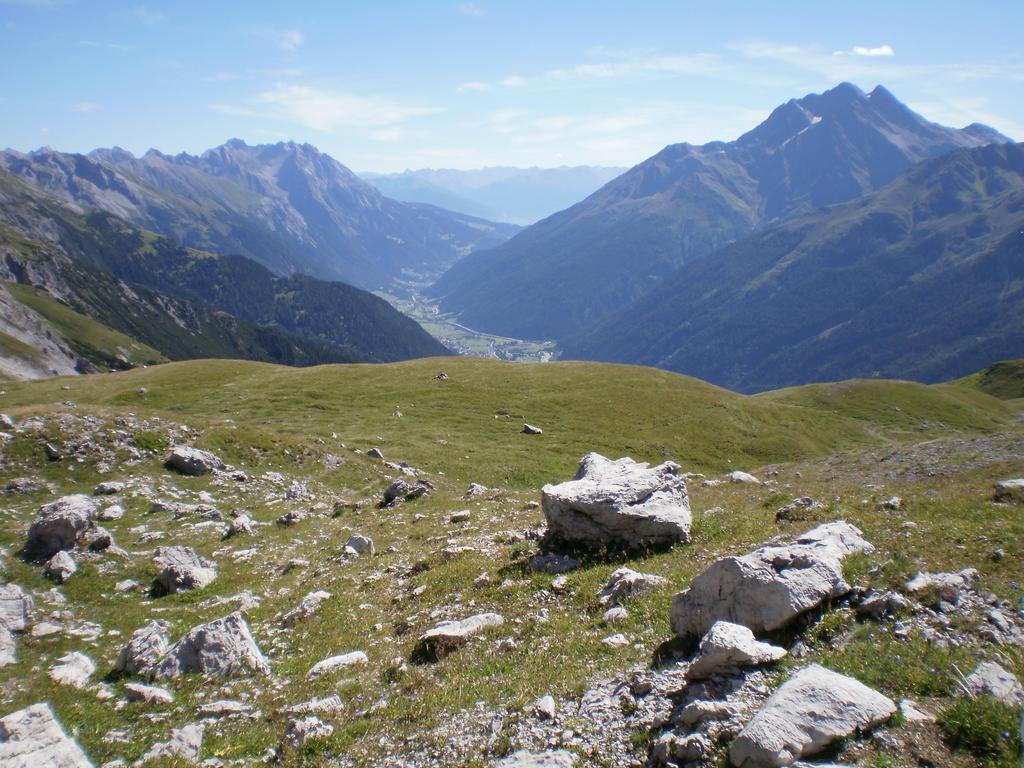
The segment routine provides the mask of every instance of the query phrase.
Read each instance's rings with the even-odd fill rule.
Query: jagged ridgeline
[[[222,256],[184,248],[175,241],[137,228],[109,213],[71,206],[0,171],[0,247],[4,252],[3,277],[10,286],[3,293],[8,374],[40,376],[198,357],[242,358],[297,365],[337,362],[377,362],[447,354],[447,350],[416,324],[373,295],[350,286],[299,275],[281,278],[246,256]]]

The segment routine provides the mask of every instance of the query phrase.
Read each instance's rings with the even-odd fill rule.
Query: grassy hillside
[[[846,448],[933,437],[950,431],[991,432],[1005,426],[1014,410],[995,398],[956,387],[932,387],[906,382],[863,382],[794,390],[748,398],[685,376],[639,367],[578,363],[526,365],[467,358],[442,358],[379,366],[324,366],[296,369],[236,361],[193,361],[71,382],[58,379],[8,388],[6,402],[14,405],[56,402],[69,398],[64,386],[71,386],[76,402],[176,414],[177,418],[228,419],[304,438],[343,433],[358,444],[383,443],[417,466],[477,482],[527,489],[570,472],[581,455],[591,450],[655,461],[671,458],[692,469],[717,471],[825,455]],[[545,435],[535,438],[519,434],[523,421],[543,427]],[[432,379],[443,370],[448,381]]]
[[[1024,360],[1009,360],[995,363],[976,373],[959,380],[957,384],[966,388],[975,389],[998,398],[1005,400],[1024,398]]]
[[[130,763],[176,728],[196,720],[199,705],[222,699],[245,701],[261,714],[207,722],[201,757],[257,764],[271,748],[282,766],[486,766],[514,749],[558,744],[581,755],[581,767],[642,764],[655,733],[627,710],[595,725],[579,708],[591,690],[621,691],[621,681],[664,672],[652,664],[669,637],[669,598],[716,558],[841,517],[860,526],[879,551],[850,562],[848,577],[861,587],[896,588],[917,570],[980,569],[982,591],[1019,604],[1024,522],[1019,505],[991,504],[992,481],[1018,469],[1023,439],[1016,404],[958,385],[926,386],[904,382],[852,382],[743,397],[686,377],[651,369],[593,364],[518,365],[462,358],[294,369],[247,362],[200,360],[101,375],[4,384],[0,406],[20,427],[5,444],[0,486],[22,476],[52,485],[7,497],[0,513],[0,560],[6,580],[22,585],[35,596],[38,617],[53,615],[73,630],[18,638],[18,662],[0,669],[0,713],[46,700],[98,765],[121,757]],[[769,481],[762,486],[690,483],[694,542],[658,552],[593,554],[557,589],[551,577],[527,569],[542,516],[534,505],[541,483],[566,479],[589,449],[641,459],[676,458],[690,471],[752,470]],[[916,632],[899,641],[888,623],[858,622],[849,608],[837,608],[793,628],[810,655],[764,673],[766,692],[796,666],[813,660],[856,677],[897,699],[908,695],[932,712],[946,711],[957,690],[957,673],[984,657],[1024,673],[1020,649],[979,642],[963,620],[959,644],[933,645]],[[244,676],[224,681],[192,674],[169,682],[173,704],[120,703],[128,679],[112,673],[113,660],[132,631],[156,616],[169,622],[175,639],[200,622],[222,617],[244,601],[246,619],[272,668],[272,679]],[[114,500],[125,508],[123,518],[104,523],[125,555],[80,555],[80,570],[55,592],[39,567],[14,557],[40,504],[66,493],[90,493],[99,480],[124,480],[129,486]],[[931,764],[971,768],[1014,765],[955,745],[937,725],[893,722],[884,726],[885,739],[850,741],[842,762],[875,767],[913,765],[922,748]],[[154,578],[153,547],[186,544],[219,564],[217,580],[201,591],[159,596],[145,590]],[[410,662],[417,636],[438,620],[497,610],[507,621],[435,665]],[[603,622],[597,591],[621,565],[666,577],[667,583],[627,602],[628,618],[614,627]],[[424,471],[437,490],[430,496],[383,510],[374,503],[397,472],[364,454],[373,446]],[[182,478],[161,466],[166,445],[182,441],[215,451],[248,477]],[[335,730],[296,748],[285,741],[289,705],[339,693],[341,711],[322,716]],[[53,661],[69,651],[86,652],[98,665],[88,692],[53,683],[45,673]],[[152,511],[154,500],[246,510],[258,524],[254,534],[222,539],[222,526],[199,507]],[[306,677],[311,666],[328,655],[364,649],[369,664],[318,678]],[[331,594],[318,612],[285,630],[280,619],[308,593],[322,589]],[[796,520],[776,521],[776,508],[803,494],[825,502]],[[377,554],[347,560],[340,552],[353,531],[373,537]],[[531,701],[549,692],[558,703],[558,719],[542,723],[531,712]],[[289,510],[308,516],[289,528],[274,522]],[[906,500],[901,511],[886,511],[880,503],[896,493]],[[524,419],[545,428],[542,436],[520,434]],[[466,497],[470,481],[493,488],[482,496]],[[61,447],[69,458],[49,460],[45,443]],[[614,649],[602,640],[622,632],[630,642]],[[1016,747],[996,734],[997,757]],[[470,519],[454,523],[451,513],[464,508]],[[143,586],[120,592],[126,578]],[[611,744],[630,758],[612,757]]]

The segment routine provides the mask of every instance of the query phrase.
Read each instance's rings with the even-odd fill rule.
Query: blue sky
[[[72,152],[117,144],[138,154],[152,147],[168,153],[201,151],[236,136],[254,144],[290,139],[310,142],[356,170],[392,171],[424,167],[474,168],[489,165],[635,164],[671,142],[734,138],[760,121],[778,103],[849,80],[868,90],[880,82],[928,118],[954,126],[983,121],[1019,140],[1024,138],[1024,2],[772,2],[548,2],[475,0],[450,2],[222,2],[126,3],[89,0],[0,0],[0,145],[26,150],[45,145]]]

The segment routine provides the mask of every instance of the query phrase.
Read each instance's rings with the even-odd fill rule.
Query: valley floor
[[[517,750],[566,749],[584,766],[645,766],[665,733],[679,728],[689,650],[674,641],[668,618],[670,598],[715,560],[841,518],[859,527],[876,552],[846,562],[854,595],[809,615],[773,639],[792,651],[786,659],[737,679],[730,699],[747,718],[795,670],[815,661],[938,717],[920,722],[898,716],[864,737],[843,741],[831,756],[840,764],[871,766],[1015,766],[1020,740],[1002,711],[965,707],[961,677],[985,659],[1024,677],[1024,505],[992,500],[996,481],[1024,475],[1024,400],[999,400],[966,385],[925,386],[903,382],[855,382],[744,397],[680,376],[649,369],[585,364],[522,366],[459,357],[390,365],[293,369],[233,361],[194,361],[112,374],[4,384],[0,407],[13,421],[0,446],[0,574],[33,597],[32,625],[17,637],[16,660],[0,669],[0,717],[45,700],[96,765],[134,763],[193,723],[203,730],[198,756],[217,765],[486,766]],[[580,457],[591,450],[658,463],[671,457],[691,472],[692,542],[657,551],[581,555],[581,567],[561,576],[531,570],[543,525],[539,487],[571,478]],[[173,695],[173,701],[128,701],[129,685],[147,679],[114,671],[120,650],[138,629],[155,618],[167,621],[171,638],[240,610],[269,665],[269,674],[189,675],[155,681]],[[79,570],[60,585],[19,555],[40,505],[77,492],[94,499],[118,550],[76,552]],[[927,595],[911,610],[866,619],[857,603],[868,589],[903,591],[915,573],[957,571],[976,567],[980,579],[953,610],[937,610]],[[156,547],[186,545],[216,564],[216,579],[201,588],[164,595],[154,585]],[[425,664],[417,653],[419,635],[440,622],[490,612],[505,618],[442,660]],[[626,617],[609,624],[597,595],[612,573],[622,566],[663,577],[665,582],[622,602]],[[182,443],[210,450],[230,465],[223,471],[189,478],[163,466],[169,448]],[[52,680],[53,665],[72,652],[84,653],[96,666],[81,688]],[[383,492],[398,478],[429,493],[381,507]],[[311,676],[315,663],[358,650],[366,660]],[[310,716],[327,726],[303,741],[295,723]],[[694,765],[724,765],[727,739]],[[355,533],[373,539],[374,553],[346,550]],[[803,496],[821,502],[778,516],[778,509]],[[757,484],[727,482],[732,469],[754,473]],[[93,495],[99,482],[123,482],[111,495]],[[227,533],[242,510],[251,529]],[[550,694],[554,712],[539,712],[536,701]],[[521,433],[526,421],[544,428],[540,436]],[[993,630],[993,609],[1010,625]]]

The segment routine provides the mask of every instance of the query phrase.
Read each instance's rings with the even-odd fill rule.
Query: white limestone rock
[[[225,470],[225,464],[220,458],[211,452],[186,446],[174,446],[164,464],[169,468],[187,476],[199,476],[211,473],[216,470]]]
[[[0,718],[0,766],[7,768],[92,768],[92,763],[78,744],[66,734],[47,703],[39,703]]]
[[[137,683],[126,683],[124,686],[125,697],[128,702],[143,702],[155,704],[168,704],[173,702],[173,693],[166,689],[158,686],[154,686]]]
[[[321,590],[317,590],[306,595],[298,605],[283,617],[281,623],[283,627],[291,627],[299,622],[308,618],[318,612],[322,604],[327,600],[331,598],[331,593]]]
[[[55,664],[50,667],[49,674],[50,678],[59,683],[81,689],[86,687],[96,667],[93,661],[87,656],[79,652],[71,652],[59,658]]]
[[[172,593],[205,587],[215,580],[217,572],[213,562],[199,556],[192,547],[178,546],[168,546],[156,548],[154,560],[159,569],[157,580],[167,593]]]
[[[522,750],[505,757],[495,763],[495,768],[573,768],[577,763],[577,757],[572,753],[562,750],[555,750],[544,752],[530,752]]]
[[[19,633],[24,632],[32,626],[32,612],[34,605],[32,597],[23,590],[19,585],[11,583],[0,585],[0,624],[12,633]]]
[[[988,695],[1004,703],[1015,707],[1024,704],[1024,688],[1015,675],[995,662],[981,662],[967,678],[966,683],[973,693]]]
[[[75,573],[78,569],[75,561],[68,552],[61,550],[52,556],[46,563],[44,567],[45,574],[59,583],[63,583]]]
[[[293,747],[298,747],[311,739],[329,737],[334,731],[334,727],[314,716],[310,716],[302,718],[294,718],[289,721],[286,733],[286,741]]]
[[[121,650],[115,665],[115,671],[131,675],[151,672],[170,647],[169,632],[169,624],[162,620],[155,620],[134,631],[129,641]]]
[[[801,758],[817,754],[834,742],[885,721],[896,712],[896,703],[856,680],[816,665],[811,665],[796,673],[774,693],[734,741],[730,749],[730,761],[738,768],[772,768],[791,765]]]
[[[0,623],[0,668],[17,662],[16,641],[14,636],[6,626]]]
[[[139,763],[144,763],[152,760],[180,758],[190,763],[197,764],[200,757],[204,732],[204,725],[192,723],[177,729],[173,729],[168,741],[155,743],[143,756]]]
[[[48,559],[59,551],[74,548],[94,525],[93,520],[97,510],[95,502],[88,496],[80,494],[63,497],[40,507],[36,519],[30,526],[25,550],[28,556],[41,560]]]
[[[804,534],[788,544],[766,545],[746,555],[720,558],[694,579],[689,588],[675,595],[672,601],[670,619],[674,631],[681,637],[703,636],[716,621],[722,620],[745,626],[756,633],[778,629],[806,611],[816,607],[826,600],[846,595],[852,589],[843,577],[842,563],[849,554],[873,551],[873,547],[863,538],[859,529],[841,521],[822,525]]]
[[[307,677],[311,678],[356,666],[366,665],[369,659],[364,651],[354,651],[326,658],[315,664],[307,673]]]
[[[742,667],[756,666],[776,661],[787,655],[787,650],[767,643],[757,641],[751,631],[743,626],[723,621],[717,621],[700,641],[698,656],[687,670],[687,678],[693,680],[707,678],[714,674],[734,672]]]
[[[489,628],[504,624],[504,617],[495,613],[483,613],[458,621],[445,622],[430,629],[420,636],[416,655],[426,660],[438,660],[464,646],[471,637]]]
[[[625,599],[643,594],[653,588],[667,583],[667,579],[656,575],[637,572],[627,567],[622,567],[613,572],[599,593],[599,602],[603,605],[616,605]]]
[[[548,524],[548,537],[554,540],[594,548],[610,545],[637,547],[689,541],[692,519],[685,482],[678,464],[666,462],[653,468],[629,458],[610,460],[596,453],[589,453],[582,459],[574,479],[557,485],[545,485],[542,490],[542,508]]]
[[[217,676],[232,676],[249,672],[270,675],[270,669],[241,614],[236,612],[227,616],[193,628],[186,635],[173,645],[154,670],[158,677],[173,678],[186,673],[195,672]]]

